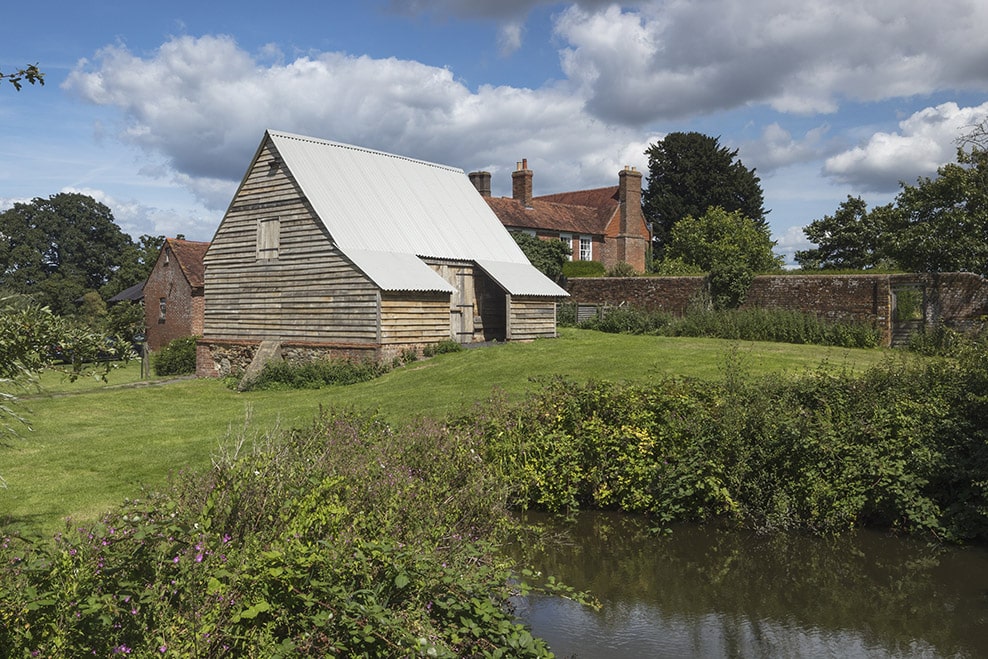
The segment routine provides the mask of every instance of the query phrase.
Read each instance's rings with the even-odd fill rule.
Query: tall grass
[[[839,322],[828,321],[809,314],[787,310],[753,309],[721,311],[691,310],[681,318],[667,312],[644,310],[632,307],[603,308],[592,318],[577,323],[572,304],[560,312],[561,322],[587,329],[615,333],[714,338],[732,340],[777,342],[820,345],[854,348],[870,348],[878,346],[880,337],[877,329],[865,323]]]

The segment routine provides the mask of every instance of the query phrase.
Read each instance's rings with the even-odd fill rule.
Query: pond
[[[954,657],[988,657],[988,551],[978,548],[945,547],[871,531],[856,531],[834,539],[785,535],[765,536],[713,527],[679,526],[669,536],[650,533],[643,517],[587,511],[570,524],[546,516],[530,515],[528,520],[545,526],[544,542],[525,542],[526,549],[518,555],[536,568],[600,599],[599,611],[562,598],[533,597],[517,601],[519,617],[550,644],[557,657]]]

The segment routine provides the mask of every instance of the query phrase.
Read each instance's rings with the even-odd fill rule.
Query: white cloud
[[[93,104],[118,110],[121,120],[100,129],[144,150],[144,175],[186,189],[212,211],[224,210],[265,129],[271,128],[323,137],[492,173],[495,194],[508,194],[513,163],[526,157],[536,173],[536,194],[610,184],[625,163],[646,170],[644,148],[669,126],[657,122],[720,112],[749,112],[767,106],[779,113],[757,139],[741,144],[741,160],[763,174],[833,154],[834,129],[819,120],[813,129],[787,127],[784,114],[832,112],[851,101],[910,98],[940,90],[988,90],[988,42],[980,37],[988,28],[988,4],[975,0],[877,0],[867,3],[839,0],[806,5],[785,0],[657,0],[617,4],[586,0],[565,5],[552,19],[564,78],[533,90],[507,86],[467,87],[452,70],[395,58],[380,59],[338,52],[286,56],[278,44],[266,44],[251,54],[227,36],[175,37],[150,54],[135,54],[122,45],[109,46],[75,68],[63,85]],[[966,110],[947,103],[909,117],[895,133],[884,133],[827,161],[825,175],[858,190],[886,190],[952,159],[956,129]],[[474,1],[394,0],[391,5],[401,11],[497,21],[502,54],[509,54],[522,45],[528,13],[538,5],[557,5],[547,0]]]
[[[226,37],[209,36],[200,38],[182,37],[169,40],[150,58],[142,58],[117,45],[100,51],[93,62],[81,62],[64,85],[92,103],[114,106],[123,113],[120,138],[145,149],[152,164],[146,170],[181,183],[212,209],[224,209],[232,193],[230,182],[240,180],[265,129],[272,128],[327,138],[473,169],[492,162],[508,168],[521,157],[540,167],[539,178],[545,192],[556,191],[553,185],[607,185],[624,163],[642,166],[644,161],[627,163],[629,146],[641,147],[641,131],[605,125],[584,111],[582,100],[560,85],[533,90],[501,86],[482,86],[474,92],[455,79],[451,71],[411,61],[325,53],[265,66]],[[163,158],[168,168],[155,169]]]
[[[605,9],[589,9],[574,5],[560,13],[555,32],[567,45],[562,51],[563,70],[587,99],[589,111],[604,119],[638,126],[660,118],[676,118],[763,103],[786,113],[827,113],[836,111],[844,100],[872,101],[930,93],[947,89],[988,90],[988,42],[981,37],[988,28],[988,4],[975,0],[878,0],[864,4],[855,0],[833,0],[815,3],[794,3],[789,0],[751,0],[742,4],[731,0],[666,0],[636,3],[630,11],[613,4]]]
[[[772,236],[777,243],[773,251],[783,256],[787,264],[794,264],[794,255],[796,251],[806,250],[815,247],[804,234],[802,226],[790,226],[784,230],[783,234]]]
[[[507,56],[518,50],[522,44],[523,25],[518,22],[510,22],[500,26],[498,37],[498,43],[499,51],[502,56]]]
[[[205,229],[201,218],[189,213],[176,209],[163,209],[151,207],[132,200],[121,199],[113,196],[100,189],[68,187],[60,191],[66,193],[77,193],[86,195],[102,203],[112,210],[114,221],[124,232],[135,238],[143,234],[168,236],[173,237],[180,234],[195,240],[210,240],[212,233]],[[210,218],[213,227],[217,218]]]
[[[988,102],[974,107],[960,107],[955,103],[951,102],[920,110],[899,123],[899,131],[894,133],[883,132],[875,133],[866,143],[828,158],[824,166],[825,174],[860,191],[891,191],[898,188],[900,182],[913,183],[919,176],[933,176],[941,165],[953,161],[956,154],[957,140],[975,125],[988,118]]]
[[[772,123],[764,128],[758,140],[745,143],[740,148],[739,156],[746,166],[754,166],[761,172],[768,172],[778,168],[814,160],[819,157],[821,149],[824,148],[823,141],[829,131],[829,126],[823,125],[809,130],[800,138],[794,138],[790,132],[777,123]]]

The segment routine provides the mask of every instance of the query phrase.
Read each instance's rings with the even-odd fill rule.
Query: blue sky
[[[892,200],[902,181],[912,183],[954,159],[956,138],[988,116],[988,4],[980,0],[821,0],[810,5],[781,0],[663,0],[623,3],[526,0],[367,0],[360,2],[143,2],[137,0],[78,3],[39,1],[7,30],[0,46],[0,70],[5,73],[35,62],[47,74],[45,87],[0,88],[0,208],[65,191],[82,191],[106,203],[127,233],[210,239],[267,127],[355,144],[463,168],[491,170],[495,194],[510,194],[510,170],[524,157],[534,171],[536,195],[613,184],[624,164],[646,170],[645,148],[669,132],[694,130],[717,137],[760,175],[771,227],[783,254],[806,246],[800,227],[835,210],[848,195],[860,195],[873,205]]]

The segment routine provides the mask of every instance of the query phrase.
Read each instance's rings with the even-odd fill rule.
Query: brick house
[[[491,197],[491,173],[484,171],[472,172],[469,176],[474,185],[505,227],[512,231],[523,231],[542,239],[561,240],[571,246],[571,260],[592,260],[601,262],[608,270],[621,262],[626,262],[639,272],[644,272],[651,238],[648,226],[641,211],[641,173],[635,169],[627,167],[618,173],[618,185],[614,186],[533,197],[533,171],[528,168],[527,160],[521,160],[512,174],[512,197]]]
[[[148,349],[154,352],[176,338],[201,335],[203,331],[204,305],[204,271],[203,258],[210,243],[167,238],[160,251],[154,266],[143,288],[145,311],[146,338]]]

